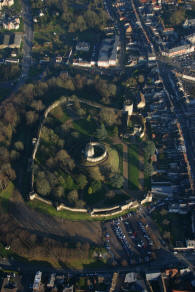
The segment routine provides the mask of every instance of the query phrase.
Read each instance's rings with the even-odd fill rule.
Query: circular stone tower
[[[85,148],[85,154],[86,158],[90,158],[94,156],[95,152],[94,151],[94,147],[92,143],[88,143]]]
[[[103,160],[107,158],[107,151],[105,145],[98,142],[89,142],[85,147],[84,153],[85,157],[85,161],[94,164],[92,163],[102,162]]]

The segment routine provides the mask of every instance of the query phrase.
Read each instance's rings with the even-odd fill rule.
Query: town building
[[[194,52],[194,46],[190,44],[187,44],[183,45],[169,49],[164,49],[166,50],[162,52],[162,55],[168,57],[173,57],[181,55],[183,55]]]
[[[117,55],[119,48],[120,50],[120,45],[119,36],[115,34],[115,38],[107,38],[103,40],[99,53],[98,59],[97,63],[98,67],[102,67],[107,68],[111,66],[116,66],[118,61],[118,57]]]
[[[168,28],[164,28],[162,32],[165,36],[170,35],[176,34],[175,33],[175,32],[174,28],[170,27]]]
[[[90,44],[86,42],[78,42],[76,46],[76,50],[79,51],[81,51],[88,52],[90,48]]]
[[[195,240],[186,240],[186,247],[190,249],[195,249]]]
[[[92,63],[88,61],[84,60],[80,58],[78,59],[74,59],[73,62],[73,66],[77,66],[90,68],[92,65]]]
[[[12,34],[5,34],[0,36],[0,49],[10,48],[15,49],[13,48],[17,48],[19,49],[21,45],[22,37],[22,33],[16,33]]]
[[[37,292],[40,291],[41,282],[42,276],[42,272],[40,271],[38,271],[35,276],[33,286],[33,292]]]
[[[47,284],[48,289],[49,288],[53,288],[54,286],[56,275],[55,273],[52,273],[50,277],[49,282]]]
[[[161,185],[159,184],[152,183],[152,187],[151,192],[153,196],[159,196],[157,195],[163,196],[161,195],[172,197],[173,195],[173,190],[172,186],[170,186],[162,184]]]
[[[191,34],[185,37],[185,39],[191,43],[191,44],[195,44],[195,33]]]
[[[137,108],[140,109],[144,108],[146,104],[144,95],[141,91],[140,94],[138,98],[138,101]]]
[[[148,61],[156,61],[156,55],[152,53],[149,53],[148,56]]]
[[[6,20],[3,21],[3,28],[7,30],[15,30],[19,29],[20,23],[20,18],[18,17],[13,17],[11,18],[10,18]]]
[[[7,7],[5,6],[9,7],[13,5],[14,5],[14,0],[0,0],[0,11],[3,7]]]
[[[183,25],[184,28],[194,27],[195,25],[195,19],[186,19]]]
[[[9,276],[3,279],[3,283],[1,288],[1,292],[17,292],[18,290],[14,283],[10,281],[10,277]]]

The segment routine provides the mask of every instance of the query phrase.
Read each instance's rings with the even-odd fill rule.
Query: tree
[[[100,129],[99,127],[96,131],[96,135],[98,139],[103,140],[108,136],[107,130],[106,129],[103,123],[101,123]]]
[[[6,148],[2,146],[1,148],[0,146],[0,160],[1,164],[3,162],[8,162],[9,160],[9,152]]]
[[[82,190],[84,189],[88,182],[86,176],[82,174],[79,175],[75,177],[77,178],[75,178],[78,188]]]
[[[163,208],[160,212],[161,216],[166,216],[168,212],[167,210]]]
[[[177,11],[176,9],[170,17],[170,23],[173,25],[179,25],[183,23],[185,19],[185,10],[183,9],[177,9]]]
[[[108,87],[109,96],[115,96],[116,94],[117,88],[115,84],[109,84]]]
[[[17,141],[17,143],[16,141],[14,145],[16,150],[19,151],[19,152],[24,150],[24,146],[22,141]]]
[[[170,240],[171,238],[171,233],[167,231],[166,230],[163,234],[163,238],[167,240]]]
[[[92,181],[91,185],[90,185],[92,189],[92,193],[94,193],[100,190],[102,186],[101,181],[94,181],[96,180]]]
[[[138,85],[137,84],[136,78],[132,77],[131,77],[127,79],[126,82],[125,82],[122,84],[128,88],[134,88]]]
[[[31,107],[37,111],[39,112],[40,111],[44,109],[45,107],[42,101],[43,100],[33,100],[31,104]]]
[[[93,192],[93,190],[91,186],[89,186],[88,190],[88,194],[92,194]]]
[[[75,164],[73,160],[67,152],[66,150],[62,149],[56,154],[56,160],[61,168],[66,169],[67,165],[68,167],[71,171],[72,171],[75,166]]]
[[[61,198],[64,194],[64,190],[63,186],[58,186],[54,188],[54,194],[56,197]]]
[[[71,79],[66,79],[68,80],[64,81],[64,88],[71,91],[74,91],[75,89],[73,82]]]
[[[124,182],[124,177],[118,173],[115,173],[110,179],[110,183],[113,188],[117,188],[119,189],[123,186]]]
[[[12,150],[10,154],[10,156],[11,160],[15,161],[15,160],[19,159],[20,155],[20,153],[15,150]]]
[[[162,222],[163,225],[169,225],[170,223],[170,221],[166,219],[165,218]]]
[[[106,198],[111,199],[115,197],[115,192],[111,190],[106,193]]]
[[[145,80],[143,75],[141,73],[138,77],[138,82],[140,83],[144,83],[144,79]]]
[[[1,169],[2,173],[8,177],[8,179],[12,181],[15,180],[16,176],[16,174],[14,170],[14,168],[13,170],[10,163],[3,163],[5,164],[1,164]]]
[[[116,115],[114,110],[110,109],[106,109],[102,108],[100,112],[100,117],[101,121],[106,123],[107,125],[111,126],[115,123],[116,123],[117,116]]]
[[[48,171],[47,172],[47,176],[49,183],[51,187],[55,187],[58,183],[58,179],[56,175],[55,175],[53,171],[52,172]]]
[[[83,208],[85,206],[85,202],[83,200],[79,200],[75,202],[75,207],[78,208]]]
[[[72,95],[71,98],[74,104],[74,106],[77,110],[81,108],[80,102],[78,97],[76,95]]]
[[[116,125],[113,130],[113,135],[116,137],[118,137],[118,127]]]
[[[77,89],[82,89],[83,88],[86,81],[85,78],[85,76],[81,76],[80,74],[76,74],[76,76],[74,78],[74,84]]]
[[[148,159],[153,155],[155,154],[156,147],[155,146],[155,145],[153,141],[147,141],[147,143],[145,147],[145,152],[147,160]]]
[[[58,106],[54,108],[51,112],[52,116],[53,116],[57,119],[59,120],[63,118],[64,114],[64,113],[61,106]]]
[[[12,124],[12,127],[15,127],[17,123],[19,118],[17,112],[12,103],[8,103],[10,104],[6,104],[3,108],[4,112],[3,117],[5,122],[10,123],[11,126]]]
[[[22,91],[25,96],[26,97],[30,100],[33,99],[34,93],[34,85],[31,83],[29,84],[24,85],[24,88],[23,86]]]
[[[68,201],[71,203],[73,203],[77,201],[79,197],[78,194],[77,190],[73,190],[69,192],[67,196]]]
[[[66,189],[71,190],[74,188],[74,182],[71,176],[69,174],[65,179],[65,185]]]
[[[34,123],[38,120],[38,114],[36,112],[32,111],[27,111],[26,114],[26,121],[28,125],[30,125]]]
[[[144,171],[145,175],[151,177],[154,170],[153,171],[153,167],[152,163],[148,162],[146,162],[144,167]]]
[[[47,179],[45,178],[41,178],[37,177],[36,182],[36,187],[38,194],[44,195],[44,196],[49,194],[51,190],[50,185]]]
[[[77,110],[77,114],[80,116],[84,116],[86,113],[86,111],[82,108],[81,108]]]

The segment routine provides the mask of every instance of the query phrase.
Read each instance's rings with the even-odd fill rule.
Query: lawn
[[[109,147],[108,150],[108,159],[105,164],[106,165],[108,165],[112,171],[113,172],[118,172],[119,168],[119,155],[118,151],[117,151],[114,149]]]
[[[101,261],[96,259],[97,258],[89,257],[87,258],[79,258],[75,260],[73,260],[71,259],[69,263],[68,260],[66,264],[69,268],[73,269],[71,268],[78,270],[83,270],[85,268],[89,268],[87,269],[94,268],[92,269],[99,268],[106,268],[106,262]]]
[[[119,166],[120,174],[123,175],[123,145],[121,144],[117,144],[119,145],[114,145],[114,149],[115,147],[118,152],[119,160]]]
[[[58,211],[52,206],[50,206],[41,202],[37,200],[32,200],[34,201],[30,201],[27,203],[30,207],[34,208],[43,213],[48,214],[52,216],[56,216],[62,218],[74,221],[87,220],[94,220],[89,214],[85,213],[73,212],[64,210],[62,211]]]
[[[92,120],[93,121],[89,121],[85,119],[81,119],[77,121],[76,121],[73,123],[74,127],[74,129],[78,131],[80,133],[86,136],[94,136],[94,135],[96,128],[95,122]]]
[[[139,156],[137,146],[132,144],[128,146],[128,172],[129,184],[129,188],[133,190],[138,190],[139,188]]]
[[[13,193],[14,187],[13,183],[10,182],[5,190],[3,190],[0,194],[0,199],[4,199],[8,200],[12,195]]]

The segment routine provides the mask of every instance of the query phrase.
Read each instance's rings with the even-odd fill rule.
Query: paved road
[[[24,34],[23,51],[22,70],[22,77],[24,78],[28,76],[29,70],[31,63],[31,59],[33,35],[33,23],[31,11],[31,8],[28,0],[22,0],[22,8],[23,10],[22,14],[24,23]]]
[[[133,271],[142,272],[147,272],[159,271],[163,270],[168,267],[185,267],[190,266],[194,273],[195,255],[189,255],[184,257],[184,256],[180,254],[176,255],[170,252],[163,250],[159,250],[157,257],[157,260],[153,261],[150,263],[142,264],[138,264],[127,267],[118,267],[96,268],[87,268],[82,271],[82,273],[93,273],[91,272],[101,273],[124,272],[129,272]],[[0,260],[0,268],[11,270],[16,270],[20,271],[24,273],[35,273],[38,269],[45,273],[60,272],[66,273],[69,272],[78,272],[78,270],[64,269],[56,269],[50,266],[42,265],[41,268],[39,263],[29,264],[22,262],[23,263],[13,261],[9,263],[6,263]]]

